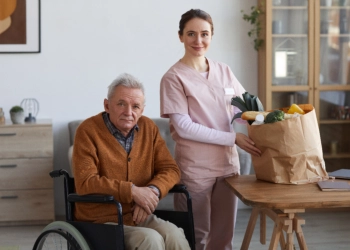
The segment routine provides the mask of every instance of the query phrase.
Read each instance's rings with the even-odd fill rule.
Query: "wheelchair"
[[[54,221],[46,226],[36,240],[34,244],[33,250],[57,249],[78,250],[124,250],[124,233],[123,226],[122,205],[111,195],[86,195],[80,196],[75,193],[74,178],[71,177],[65,169],[50,171],[51,178],[59,177],[63,175],[64,179],[64,193],[65,203],[66,221]],[[155,210],[154,214],[158,217],[173,223],[184,230],[185,235],[192,250],[195,249],[194,229],[191,198],[184,185],[176,184],[168,193],[183,193],[187,199],[187,211]],[[74,218],[74,206],[76,202],[99,203],[115,204],[116,208],[116,215],[119,223],[117,225],[92,223],[90,222],[76,221]]]

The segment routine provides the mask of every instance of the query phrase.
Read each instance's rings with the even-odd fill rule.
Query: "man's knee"
[[[176,228],[176,230],[173,230],[166,233],[163,237],[164,237],[165,245],[165,249],[182,249],[180,250],[190,249],[189,244],[182,229],[180,228]]]
[[[155,230],[147,228],[136,228],[136,230],[128,230],[128,233],[125,234],[125,239],[126,249],[138,249],[153,250],[158,249],[160,250],[165,249],[165,246],[163,237]]]
[[[163,249],[165,249],[164,239],[163,238],[157,231],[152,229],[148,229],[147,231],[148,232],[143,235],[144,239],[143,242],[145,246],[152,246],[156,247],[163,246],[162,250]],[[143,249],[142,247],[141,249]],[[156,249],[155,247],[154,249]]]

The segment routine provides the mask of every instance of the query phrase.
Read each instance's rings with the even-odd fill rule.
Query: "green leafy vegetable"
[[[241,112],[236,114],[233,118],[231,122],[232,123],[236,118],[240,118],[243,112],[248,111],[264,111],[264,108],[258,97],[250,94],[247,92],[246,92],[242,94],[243,99],[243,101],[241,97],[237,96],[232,98],[231,101],[231,105],[235,106],[241,110]],[[248,121],[250,125],[253,121]]]
[[[238,96],[237,96],[231,99],[231,105],[235,106],[241,110],[243,112],[248,111],[248,109],[244,101]]]
[[[251,107],[253,111],[258,111],[258,106],[256,102],[257,96],[253,96],[252,94],[250,101],[251,99]]]
[[[275,122],[284,120],[284,112],[280,110],[275,110],[271,112],[266,115],[265,119],[265,123],[273,123]]]
[[[252,109],[251,96],[248,92],[245,92],[243,95],[244,100],[246,104],[246,108],[247,106],[248,111],[255,111]]]

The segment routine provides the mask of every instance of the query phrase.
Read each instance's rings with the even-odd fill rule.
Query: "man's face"
[[[113,96],[109,99],[104,99],[104,107],[106,112],[109,113],[109,117],[114,126],[122,132],[124,136],[128,135],[131,129],[136,125],[138,120],[141,116],[143,112],[144,108],[144,96],[141,90],[136,88],[129,88],[120,85],[116,87]]]

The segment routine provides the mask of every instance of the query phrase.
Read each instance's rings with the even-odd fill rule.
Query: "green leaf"
[[[235,119],[240,118],[241,118],[243,112],[241,112],[236,114],[235,114],[231,122],[231,125]]]
[[[251,95],[251,103],[252,111],[258,111],[258,107],[256,102],[257,96]]]
[[[245,104],[247,108],[247,110],[252,111],[251,98],[250,94],[248,92],[244,92],[246,93],[243,93],[243,97]]]
[[[257,96],[256,101],[256,103],[258,107],[258,111],[264,111],[264,109],[263,105]]]
[[[262,1],[259,5],[251,6],[250,11],[251,9],[250,13],[245,13],[245,11],[241,10],[242,15],[243,13],[243,20],[247,21],[252,27],[248,34],[249,37],[253,38],[254,48],[257,52],[259,49],[263,44],[263,40],[260,36],[261,26],[261,15],[265,14],[263,10],[264,8],[264,4]]]
[[[243,112],[244,112],[248,110],[246,105],[244,101],[238,96],[234,97],[231,100],[231,105],[235,106],[241,110]]]

